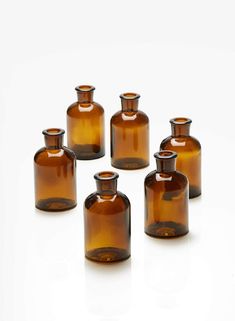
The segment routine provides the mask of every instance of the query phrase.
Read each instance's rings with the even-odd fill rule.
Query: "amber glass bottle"
[[[175,165],[175,161],[177,156],[176,152],[164,150],[154,154],[157,164],[157,169],[148,174],[145,179],[145,233],[153,237],[166,238],[181,236],[188,233],[188,181],[186,176],[176,170]]]
[[[86,198],[84,205],[84,217],[85,239],[85,255],[88,259],[99,262],[111,262],[120,261],[126,259],[130,256],[130,203],[127,197],[117,190],[117,182],[118,174],[113,172],[106,171],[97,173],[94,177],[96,181],[97,191]]]
[[[48,211],[63,211],[76,207],[76,158],[74,152],[63,146],[63,140],[64,130],[55,128],[51,128],[43,131],[46,146],[42,148],[35,154],[34,159],[35,189],[35,205],[37,209]]]
[[[75,152],[77,159],[83,160],[87,160],[94,159],[102,157],[105,153],[104,140],[104,111],[103,107],[99,104],[93,101],[93,95],[95,88],[92,86],[87,85],[83,85],[75,88],[77,92],[78,97],[78,101],[74,103],[68,108],[67,113],[67,131],[68,147],[72,149]]]
[[[143,168],[149,165],[149,120],[146,114],[139,110],[138,109],[138,103],[140,95],[133,93],[125,93],[120,95],[122,107],[122,110],[114,114],[111,119],[110,129],[111,135],[111,162],[114,167],[127,170]]]
[[[163,140],[160,146],[161,151],[165,149],[175,151],[178,155],[176,163],[176,168],[181,172],[187,176],[189,181],[189,198],[193,198],[201,195],[201,146],[198,140],[190,135],[190,129],[191,119],[187,118],[178,117],[170,120],[172,131],[172,135]]]

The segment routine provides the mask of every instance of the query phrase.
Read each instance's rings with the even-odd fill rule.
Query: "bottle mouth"
[[[154,155],[155,158],[158,159],[172,159],[177,157],[177,153],[173,151],[169,150],[161,150],[163,151],[156,152]]]
[[[75,87],[75,90],[79,92],[91,92],[95,90],[95,87],[90,85],[82,85]]]
[[[109,171],[101,171],[103,172],[99,172],[94,175],[94,178],[97,180],[104,181],[108,181],[116,179],[119,177],[119,174],[115,172]]]
[[[48,128],[50,129],[46,129],[42,131],[42,134],[48,136],[59,136],[65,134],[65,130],[58,128]]]
[[[124,93],[120,95],[120,98],[123,99],[132,100],[139,99],[140,97],[140,95],[136,93],[130,92],[126,92],[128,93]]]
[[[177,118],[172,118],[170,121],[170,123],[176,125],[180,125],[191,124],[192,122],[193,121],[189,118],[183,117],[175,117]]]

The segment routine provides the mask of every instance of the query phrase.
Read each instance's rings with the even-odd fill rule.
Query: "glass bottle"
[[[176,165],[177,170],[181,172],[186,175],[189,181],[189,198],[193,198],[201,195],[201,146],[199,141],[195,138],[190,135],[190,125],[192,122],[192,120],[188,118],[179,117],[170,120],[172,133],[170,136],[163,140],[160,146],[161,151],[165,149],[175,151],[178,155]]]
[[[87,160],[94,159],[102,157],[105,153],[104,140],[104,111],[103,107],[99,104],[93,101],[93,95],[95,88],[89,85],[83,85],[75,88],[76,92],[77,90],[78,101],[72,104],[67,110],[67,131],[68,147],[74,151],[76,155],[77,159],[83,160]]]
[[[165,150],[154,154],[157,164],[157,170],[152,171],[146,176],[144,186],[145,184],[145,233],[150,236],[162,238],[167,238],[180,236],[188,233],[188,180],[186,176],[176,170],[175,163],[177,155],[175,152]]]
[[[46,146],[37,151],[34,157],[35,192],[35,204],[36,208],[46,211],[64,211],[73,208],[77,205],[76,198],[76,158],[73,152],[63,145],[63,136],[65,132],[63,129],[51,128],[43,131]]]
[[[125,93],[120,96],[121,100],[122,110],[114,114],[111,119],[111,159],[112,166],[121,169],[125,169],[127,170],[144,168],[149,165],[149,120],[146,114],[138,109],[138,104],[140,95],[135,93]]]
[[[97,187],[97,191],[86,198],[84,205],[84,216],[85,238],[85,255],[88,259],[99,262],[112,262],[124,260],[130,257],[130,230],[131,226],[130,217],[130,203],[127,197],[117,190],[117,180],[119,176],[116,172],[104,171],[94,175]]]

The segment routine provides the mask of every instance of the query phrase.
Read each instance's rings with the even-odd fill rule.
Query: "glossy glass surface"
[[[103,107],[99,104],[93,101],[93,93],[95,89],[94,87],[86,85],[75,87],[78,95],[78,101],[74,103],[68,108],[67,113],[67,131],[68,147],[72,149],[75,152],[77,159],[85,160],[94,159],[102,157],[105,153],[104,138],[104,111]]]
[[[176,165],[177,170],[178,170],[187,176],[189,181],[189,198],[193,198],[201,195],[201,147],[200,142],[189,134],[190,128],[191,120],[187,118],[175,118],[170,120],[172,128],[172,135],[163,140],[160,146],[160,150],[168,149],[176,152],[178,156],[177,158]]]
[[[107,263],[124,260],[130,257],[130,230],[131,226],[130,217],[130,203],[127,197],[116,189],[118,174],[111,172],[100,172],[95,175],[97,186],[97,191],[86,198],[84,205],[84,217],[85,239],[85,255],[88,259],[99,262]]]
[[[127,170],[143,168],[149,165],[149,120],[146,114],[138,109],[138,102],[140,95],[133,93],[126,93],[121,95],[122,110],[117,112],[112,116],[110,125],[111,139],[111,162],[114,167]]]
[[[34,157],[35,192],[35,204],[36,208],[46,211],[62,211],[70,209],[76,206],[76,161],[75,154],[70,150],[62,145],[64,130],[54,128],[45,130],[43,132],[45,139],[46,146],[37,151]]]
[[[175,170],[175,161],[177,154],[171,151],[162,151],[154,155],[157,162],[157,170],[152,171],[146,176],[144,184],[145,188],[145,233],[150,236],[162,238],[169,238],[184,235],[188,232],[188,179],[182,174]]]

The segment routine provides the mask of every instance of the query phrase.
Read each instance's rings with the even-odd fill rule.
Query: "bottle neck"
[[[175,137],[180,136],[189,136],[190,134],[190,124],[186,124],[182,125],[171,124],[172,137],[173,136]]]
[[[60,129],[52,128],[54,129],[48,129],[43,131],[45,143],[47,149],[61,149],[63,145],[63,140],[64,130]]]
[[[156,160],[157,166],[157,171],[160,172],[172,172],[176,170],[176,159],[158,159]]]
[[[97,190],[97,194],[101,195],[102,196],[108,196],[113,195],[117,193],[117,182],[118,174],[113,172],[102,172],[95,174],[95,175]]]
[[[122,110],[124,112],[137,112],[138,110],[138,106],[140,95],[139,95],[135,93],[125,93],[121,95],[120,94]]]
[[[92,86],[87,85],[83,85],[75,88],[76,92],[77,90],[78,103],[92,103],[93,101],[93,96],[95,88]]]
[[[190,131],[191,119],[187,118],[180,117],[182,118],[175,118],[170,120],[171,126],[172,136],[176,137],[179,136],[188,136],[190,135]]]
[[[164,150],[154,154],[154,156],[156,160],[157,168],[157,172],[162,172],[160,173],[168,172],[172,172],[176,171],[176,159],[177,155],[175,152],[167,150]]]

